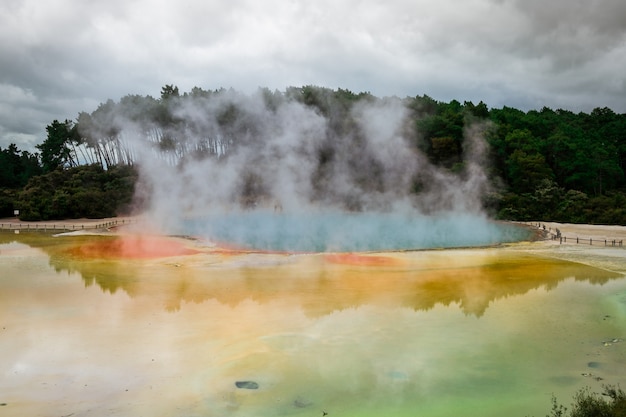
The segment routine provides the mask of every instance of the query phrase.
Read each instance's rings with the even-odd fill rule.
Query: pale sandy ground
[[[24,227],[29,226],[33,227],[37,226],[40,227],[44,225],[49,226],[55,225],[60,228],[69,226],[69,228],[76,227],[85,226],[85,228],[91,228],[101,224],[123,223],[122,224],[136,221],[138,217],[130,217],[118,217],[98,219],[88,219],[84,218],[78,219],[54,220],[33,222],[29,221],[22,221],[15,217],[7,218],[0,218],[0,224],[5,228],[12,226],[15,228],[20,226]]]
[[[544,225],[550,234],[555,234],[558,228],[563,239],[547,239],[542,241],[524,244],[516,244],[512,246],[516,249],[526,250],[552,257],[581,263],[626,274],[626,226],[575,224],[536,221],[536,222],[523,223],[542,230]],[[619,245],[619,241],[623,241],[623,246]]]
[[[626,241],[626,226],[602,225],[574,224],[547,222],[532,222],[531,224],[538,224],[545,225],[546,229],[554,233],[559,229],[562,236],[567,237],[568,240],[573,240],[575,241],[578,236],[579,241],[592,239],[594,244],[598,240],[598,245],[605,240],[609,242],[622,240]],[[554,242],[559,244],[559,241]]]

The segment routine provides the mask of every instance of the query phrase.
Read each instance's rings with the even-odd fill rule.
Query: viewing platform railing
[[[100,222],[96,221],[74,222],[65,222],[61,221],[55,222],[22,222],[20,221],[0,222],[0,230],[33,231],[61,231],[96,230],[106,230],[112,228],[132,224],[138,221],[135,219],[117,219]]]
[[[554,241],[559,241],[559,244],[579,244],[618,247],[623,247],[623,239],[610,239],[586,238],[582,238],[577,236],[573,237],[564,236],[558,228],[554,229],[545,226],[540,223],[528,223],[539,230],[543,230],[550,239]]]

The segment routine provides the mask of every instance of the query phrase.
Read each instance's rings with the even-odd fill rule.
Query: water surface
[[[602,383],[626,384],[626,284],[623,275],[565,260],[558,260],[512,248],[474,249],[365,254],[266,254],[211,251],[196,241],[175,241],[188,249],[181,253],[154,249],[150,256],[126,257],[120,247],[151,248],[149,241],[91,236],[58,237],[24,233],[18,236],[0,235],[0,399],[0,413],[13,416],[83,415],[88,416],[321,416],[324,410],[331,416],[509,416],[546,415],[553,393],[567,404],[575,390],[587,385],[599,390]],[[256,381],[258,390],[237,389],[237,381]],[[98,256],[97,247],[109,248],[106,256]]]
[[[215,212],[204,216],[188,218],[182,224],[172,229],[172,233],[193,235],[250,249],[299,252],[368,251],[487,246],[505,242],[512,242],[530,238],[530,230],[509,223],[495,222],[479,214],[452,212],[426,216],[413,213],[348,213],[339,211],[313,210],[305,214],[258,209],[246,211]]]

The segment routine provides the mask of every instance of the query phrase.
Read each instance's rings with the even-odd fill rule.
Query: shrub
[[[557,400],[553,396],[551,413],[546,417],[626,417],[626,394],[618,387],[608,385],[603,387],[603,391],[601,395],[592,391],[587,387],[577,392],[574,397],[574,401],[570,412],[566,415],[567,409],[562,405],[558,404]]]
[[[121,210],[127,211],[132,199],[136,177],[136,171],[131,167],[112,167],[108,170],[103,170],[98,164],[67,169],[58,169],[47,174],[32,178],[27,185],[19,194],[17,199],[16,208],[20,209],[20,219],[34,221],[73,218],[99,218],[115,216]]]

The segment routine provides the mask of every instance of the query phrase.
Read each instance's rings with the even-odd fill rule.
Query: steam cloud
[[[308,106],[289,94],[279,94],[261,90],[251,95],[243,95],[230,89],[191,99],[173,101],[170,110],[172,121],[157,133],[158,141],[147,139],[156,128],[130,120],[127,115],[115,114],[115,121],[127,146],[135,156],[141,173],[138,195],[148,202],[147,216],[160,232],[192,234],[260,249],[305,250],[369,250],[486,244],[506,239],[482,212],[481,200],[490,187],[484,171],[486,147],[483,137],[484,126],[475,125],[465,130],[463,172],[459,175],[433,165],[419,149],[420,136],[415,127],[415,115],[402,99],[365,97],[348,106],[321,96],[322,106]]]

